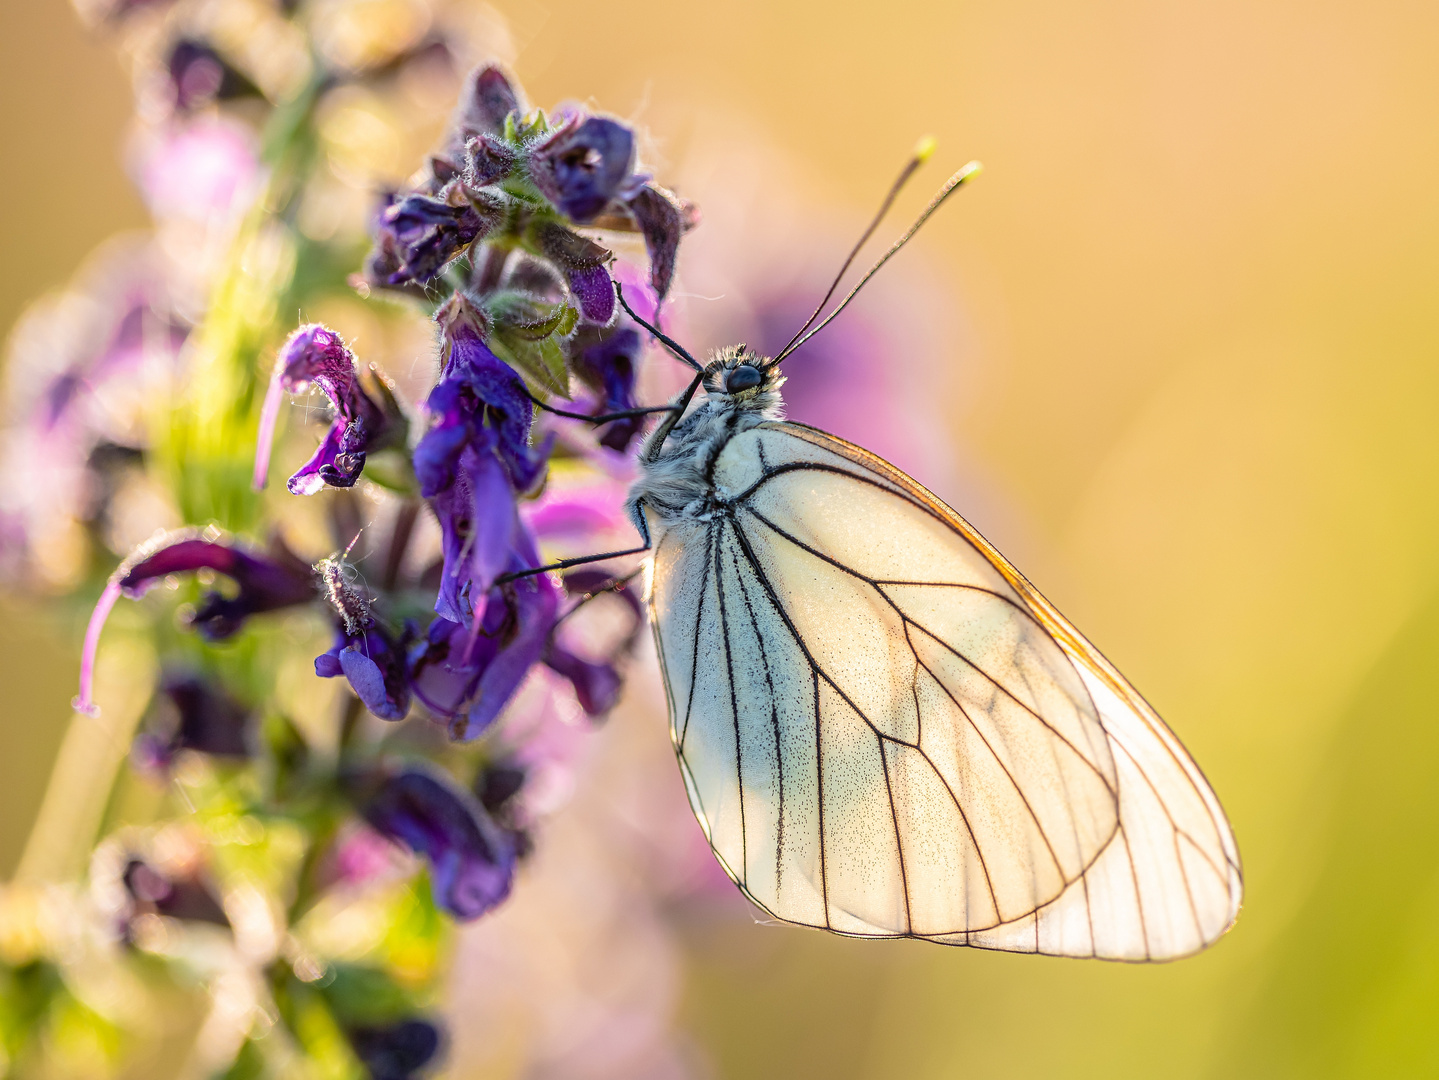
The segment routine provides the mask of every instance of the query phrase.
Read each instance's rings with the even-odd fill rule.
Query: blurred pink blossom
[[[183,217],[203,223],[228,216],[252,195],[260,172],[253,134],[240,123],[207,117],[156,132],[141,153],[139,183],[153,214],[161,218]]]

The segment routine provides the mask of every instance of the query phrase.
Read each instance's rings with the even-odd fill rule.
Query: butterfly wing
[[[1133,960],[1163,960],[1203,949],[1233,923],[1241,894],[1239,859],[1227,821],[1203,775],[1155,713],[1097,651],[958,515],[890,464],[833,436],[793,423],[773,422],[738,435],[722,451],[713,476],[732,510],[668,529],[653,554],[650,592],[654,627],[670,705],[671,733],[693,808],[721,865],[753,902],[777,919],[858,936],[907,937],[1006,950]]]

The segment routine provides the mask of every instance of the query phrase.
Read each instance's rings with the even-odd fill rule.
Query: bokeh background
[[[970,516],[1148,695],[1201,762],[1231,815],[1246,865],[1246,908],[1231,934],[1199,958],[1148,968],[853,941],[754,925],[745,915],[680,916],[679,1020],[717,1075],[728,1077],[1193,1076],[1425,1076],[1439,1071],[1439,453],[1439,13],[1420,2],[1060,2],[839,4],[805,0],[699,5],[499,2],[531,100],[587,99],[648,128],[647,158],[707,213],[681,266],[685,324],[701,347],[754,327],[755,281],[808,282],[836,261],[920,133],[940,139],[929,183],[973,155],[986,173],[936,219],[859,313],[899,335],[888,399],[917,406],[904,464]],[[0,324],[8,328],[27,302],[63,282],[100,238],[146,220],[121,161],[130,90],[106,43],[88,37],[62,0],[10,5],[0,41]],[[14,868],[70,712],[78,649],[35,609],[6,599],[0,619],[0,873]],[[927,198],[923,179],[901,201],[892,229]],[[864,438],[864,408],[844,434]]]

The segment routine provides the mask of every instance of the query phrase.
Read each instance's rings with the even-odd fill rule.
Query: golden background
[[[1206,770],[1233,820],[1246,867],[1246,908],[1233,932],[1202,957],[1150,968],[853,941],[739,925],[689,934],[684,1020],[724,1077],[1205,1076],[1435,1075],[1439,1056],[1439,421],[1439,11],[1424,3],[1238,2],[783,3],[744,1],[722,5],[499,3],[515,34],[518,73],[537,104],[578,96],[647,125],[661,178],[687,178],[719,222],[729,187],[762,201],[768,179],[737,153],[731,178],[712,147],[758,144],[780,165],[782,200],[845,234],[856,233],[918,134],[936,134],[941,150],[881,236],[897,230],[947,170],[978,156],[987,167],[903,256],[946,310],[954,372],[914,385],[915,395],[943,395],[950,440],[931,449],[937,466],[981,475],[1005,509],[978,522],[1155,703]],[[145,219],[120,163],[130,90],[104,42],[87,38],[64,3],[9,4],[0,43],[1,324],[8,327],[27,301],[63,281],[97,240]],[[67,715],[78,655],[12,602],[0,622],[0,867],[13,867]]]

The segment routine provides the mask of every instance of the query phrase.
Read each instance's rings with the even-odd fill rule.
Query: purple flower
[[[543,474],[551,443],[533,449],[528,443],[534,408],[519,376],[490,352],[481,339],[477,312],[461,297],[442,309],[439,317],[445,329],[449,352],[441,379],[425,404],[433,425],[414,450],[414,467],[423,495],[430,498],[442,531],[444,561],[436,611],[451,622],[478,625],[483,616],[485,599],[495,578],[509,568],[517,550],[533,546],[523,535],[516,508],[517,493],[531,489]]]
[[[260,490],[266,482],[273,433],[283,393],[304,391],[311,383],[319,387],[333,405],[334,419],[312,458],[289,479],[287,486],[293,494],[313,495],[327,486],[353,487],[370,452],[403,443],[405,422],[387,384],[372,370],[373,397],[362,384],[354,356],[337,333],[319,324],[308,324],[297,329],[280,349],[262,411],[253,485]]]
[[[512,884],[515,861],[513,838],[493,822],[474,797],[440,774],[412,767],[384,779],[360,807],[365,820],[376,830],[427,859],[432,869],[432,886],[436,905],[460,919],[472,921],[506,899]]]
[[[434,610],[452,621],[470,623],[483,615],[484,598],[491,584],[510,564],[514,550],[521,539],[521,528],[515,505],[515,494],[496,455],[486,449],[467,446],[462,453],[451,484],[433,498],[432,505],[441,528],[443,560],[441,582]],[[493,438],[487,429],[480,429],[481,437]]]
[[[615,198],[627,195],[635,185],[631,183],[635,160],[635,140],[631,129],[614,120],[595,116],[583,118],[574,115],[531,151],[529,163],[530,175],[535,184],[551,203],[571,220],[582,224],[594,220]]]
[[[372,1080],[410,1080],[437,1055],[441,1045],[441,1031],[436,1025],[423,1020],[408,1019],[393,1024],[352,1028],[347,1032],[352,1048]]]
[[[617,412],[637,407],[634,395],[638,363],[645,345],[633,325],[624,324],[589,339],[581,337],[572,353],[572,371],[581,381],[602,396],[594,414]],[[610,422],[599,439],[600,444],[616,451],[623,451],[644,424],[643,417],[631,417]]]
[[[381,213],[379,248],[388,252],[396,264],[381,284],[400,285],[412,282],[425,284],[437,277],[446,266],[492,229],[502,219],[506,204],[503,197],[492,192],[469,191],[460,184],[449,184],[435,196],[411,194],[390,203]]]
[[[197,876],[177,877],[168,875],[141,859],[135,858],[128,862],[121,878],[131,901],[133,915],[152,913],[185,920],[206,922],[229,927],[229,922],[218,900],[207,884]]]
[[[512,82],[497,65],[489,65],[475,71],[468,81],[456,112],[454,127],[462,146],[476,136],[485,134],[498,135],[503,129],[506,118],[512,113],[522,111],[522,100]]]
[[[214,48],[197,40],[182,38],[171,47],[167,63],[173,97],[178,110],[188,111],[215,101],[250,96],[261,96],[260,91],[250,80],[228,63]]]
[[[170,766],[177,751],[188,749],[218,757],[246,758],[252,755],[246,736],[252,711],[221,688],[195,676],[168,677],[161,687],[169,705],[160,722],[136,737],[134,758],[149,771],[162,772]]]
[[[137,598],[156,581],[174,573],[210,569],[229,577],[239,588],[232,598],[214,590],[205,594],[190,622],[207,640],[219,640],[235,634],[248,616],[309,602],[315,597],[312,569],[277,542],[267,557],[250,554],[231,544],[194,537],[168,544],[131,566],[117,580],[123,594]]]
[[[172,574],[209,569],[229,577],[236,587],[233,597],[214,590],[204,595],[190,622],[206,638],[213,641],[232,636],[249,616],[315,600],[315,580],[310,566],[292,554],[276,539],[267,555],[250,554],[235,545],[207,539],[188,530],[162,536],[134,552],[113,573],[92,614],[85,637],[80,676],[80,692],[73,704],[78,711],[94,715],[99,712],[92,699],[94,662],[105,620],[121,595],[138,599],[155,583]]]
[[[551,669],[571,682],[581,706],[589,716],[601,716],[609,712],[617,702],[623,684],[622,679],[614,664],[588,661],[551,641],[543,659]]]
[[[431,712],[448,721],[451,737],[466,741],[478,737],[496,720],[533,665],[541,660],[545,654],[558,610],[558,597],[552,584],[540,574],[490,589],[476,619],[452,620],[442,616],[434,620],[422,645],[411,655],[415,693]],[[523,569],[523,560],[515,559],[510,568]]]
[[[607,266],[612,254],[604,248],[553,221],[537,221],[529,229],[529,239],[538,251],[561,269],[585,319],[604,326],[613,319],[617,306],[613,284]]]
[[[396,643],[386,630],[372,622],[357,633],[337,632],[337,639],[331,649],[314,660],[315,674],[321,678],[346,677],[355,693],[370,712],[386,720],[403,720],[408,713],[411,699],[410,678],[403,641]]]
[[[587,603],[592,595],[603,589],[629,607],[632,620],[629,631],[603,648],[605,659],[593,660],[581,656],[552,634],[544,656],[545,664],[572,684],[578,701],[586,713],[593,717],[607,714],[616,704],[623,686],[619,665],[622,658],[629,653],[644,622],[643,610],[636,589],[609,590],[613,580],[611,572],[600,568],[586,567],[567,572],[563,584],[568,595],[580,597],[579,604]],[[592,642],[586,652],[594,652]]]
[[[414,468],[424,496],[432,497],[454,483],[461,453],[468,447],[497,455],[515,492],[529,491],[541,477],[548,458],[549,444],[534,449],[529,443],[534,408],[522,378],[484,345],[474,309],[462,298],[441,309],[437,316],[444,328],[448,352],[441,378],[424,406],[433,424],[414,449]]]

